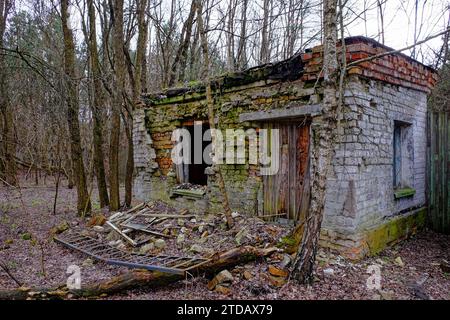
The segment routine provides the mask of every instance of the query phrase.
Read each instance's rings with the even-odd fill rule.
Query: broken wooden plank
[[[122,212],[117,212],[115,213],[111,216],[110,216],[108,220],[110,221],[114,221],[118,219],[125,214]]]
[[[125,214],[129,214],[134,212],[148,205],[144,202],[142,203],[141,203],[138,205],[132,208],[125,212]]]
[[[142,240],[140,240],[137,242],[138,246],[140,246],[149,242],[152,241],[153,237],[149,237]]]
[[[154,220],[153,220],[150,222],[149,222],[148,226],[156,225],[159,224],[164,221],[168,219],[167,217],[162,217],[164,218],[154,218]]]
[[[119,234],[131,244],[134,246],[137,246],[137,243],[132,239],[122,232],[119,228],[109,221],[107,221],[106,224],[112,228],[115,231]]]
[[[144,232],[150,234],[161,237],[168,238],[172,238],[171,236],[167,235],[151,230],[150,231],[146,225],[131,223],[127,223],[129,224],[124,225],[124,227],[138,231]]]
[[[139,216],[148,217],[165,218],[169,219],[174,218],[172,219],[183,218],[193,218],[197,216],[193,214],[189,215],[182,215],[164,214],[142,214]]]
[[[262,215],[258,216],[258,218],[263,218],[276,217],[287,216],[287,212],[285,213],[278,214]]]

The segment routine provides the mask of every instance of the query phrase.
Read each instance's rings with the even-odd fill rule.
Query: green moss
[[[292,237],[290,236],[284,236],[286,237],[282,237],[279,241],[279,246],[282,247],[291,247],[295,245],[296,244],[296,240]]]
[[[93,202],[92,205],[92,210],[99,210],[101,209],[100,205],[101,204],[97,202]]]
[[[426,218],[426,207],[415,212],[405,216],[396,217],[390,220],[386,223],[374,229],[366,231],[365,238],[370,254],[373,255],[377,254],[383,250],[387,246],[392,245],[403,239],[407,238],[409,236],[425,226]]]
[[[202,82],[198,80],[191,80],[190,82],[189,80],[188,86],[191,88],[195,88],[202,84]]]
[[[144,98],[145,103],[148,105],[154,106],[167,105],[179,103],[184,103],[191,102],[197,100],[205,99],[205,93],[199,92],[189,92],[189,93],[177,95],[175,96],[162,98],[158,99]]]
[[[314,88],[316,83],[315,81],[307,81],[306,83],[305,81],[303,88],[307,89],[310,88]]]
[[[27,241],[32,239],[32,235],[29,233],[25,233],[21,235],[21,236],[23,240],[27,240]]]
[[[413,196],[416,192],[416,190],[408,187],[409,188],[404,188],[396,190],[394,193],[395,199],[399,199],[401,198]]]

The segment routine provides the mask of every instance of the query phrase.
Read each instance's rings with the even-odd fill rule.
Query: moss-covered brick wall
[[[172,189],[177,183],[175,169],[171,159],[171,153],[173,146],[171,139],[174,130],[182,127],[185,122],[193,120],[201,120],[208,121],[205,95],[197,93],[194,88],[192,92],[186,92],[180,96],[171,97],[161,96],[156,99],[152,97],[144,97],[147,106],[135,114],[140,118],[136,121],[145,123],[145,132],[135,130],[135,135],[140,136],[147,135],[151,137],[152,145],[152,151],[155,155],[152,166],[157,168],[144,176],[139,174],[146,169],[142,167],[136,167],[135,192],[142,199],[162,198],[176,205],[182,204],[198,211],[220,211],[222,200],[214,179],[214,175],[208,175],[208,186],[204,201],[196,201],[169,197]],[[253,122],[240,122],[239,117],[242,113],[280,108],[286,108],[293,103],[300,104],[316,103],[320,98],[321,88],[316,89],[312,88],[310,83],[306,83],[300,80],[272,80],[266,79],[224,90],[220,89],[214,90],[214,104],[217,128],[222,130],[225,137],[226,129],[241,129],[246,130],[252,128],[258,129],[260,124]],[[232,210],[251,213],[257,213],[262,204],[258,202],[262,194],[261,178],[259,174],[259,167],[248,163],[248,150],[246,150],[247,159],[245,164],[222,164],[221,168],[227,189]]]

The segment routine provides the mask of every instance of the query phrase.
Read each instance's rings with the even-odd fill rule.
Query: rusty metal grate
[[[210,259],[195,257],[182,257],[178,256],[141,254],[128,252],[118,249],[93,238],[77,233],[58,234],[53,240],[67,247],[85,254],[93,258],[112,265],[124,266],[130,268],[136,268],[184,275],[186,271],[194,269],[210,261]]]

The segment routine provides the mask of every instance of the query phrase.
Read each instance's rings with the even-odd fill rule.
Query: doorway
[[[286,121],[282,122],[267,123],[262,126],[267,129],[270,138],[273,129],[279,130],[280,150],[278,158],[279,164],[279,170],[273,175],[269,175],[263,176],[263,212],[264,217],[276,218],[277,217],[296,221],[300,220],[304,217],[309,206],[309,156],[310,128],[309,123],[298,121],[294,122]]]
[[[210,164],[207,163],[208,159],[204,159],[205,148],[212,142],[208,141],[203,141],[204,134],[209,128],[209,123],[206,121],[197,121],[192,120],[183,122],[183,128],[189,132],[190,136],[190,148],[189,152],[190,156],[190,162],[177,166],[177,179],[179,183],[189,183],[195,185],[207,185],[207,175],[205,174],[205,170]],[[196,150],[198,154],[196,155]]]

